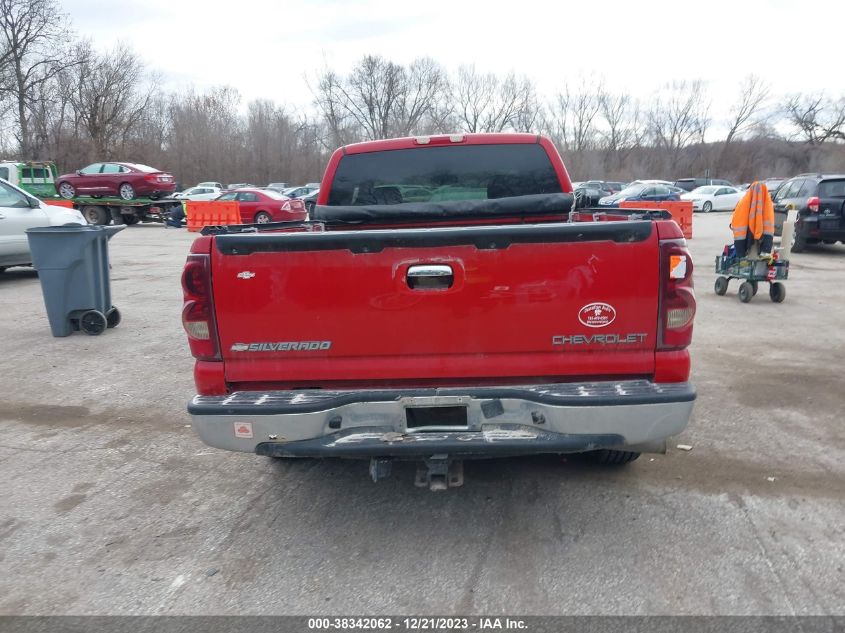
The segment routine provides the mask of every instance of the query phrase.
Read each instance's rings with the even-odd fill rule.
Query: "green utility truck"
[[[25,162],[5,160],[0,162],[0,177],[39,198],[43,199],[56,198],[55,181],[58,175],[56,165],[49,161],[29,161]]]

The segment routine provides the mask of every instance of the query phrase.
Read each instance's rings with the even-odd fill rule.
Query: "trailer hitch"
[[[427,487],[434,492],[462,486],[464,481],[463,472],[463,460],[451,460],[447,454],[437,454],[418,463],[415,478],[415,487]],[[375,457],[370,460],[369,473],[374,483],[391,476],[393,459],[386,457]]]
[[[415,483],[416,487],[427,487],[433,491],[441,491],[451,487],[461,487],[464,481],[463,472],[463,460],[451,460],[448,455],[438,454],[418,463],[416,472]]]

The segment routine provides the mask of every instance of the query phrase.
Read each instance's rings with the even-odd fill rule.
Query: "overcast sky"
[[[512,70],[532,77],[542,95],[552,95],[567,80],[603,75],[606,86],[647,99],[667,80],[701,78],[708,82],[714,124],[726,115],[742,77],[753,72],[771,83],[775,93],[825,90],[837,96],[845,93],[845,78],[840,64],[845,58],[841,40],[827,34],[828,25],[845,25],[845,0],[798,0],[611,1],[545,2],[534,0],[471,2],[459,0],[369,0],[365,2],[325,0],[131,0],[63,0],[77,33],[90,37],[101,50],[120,42],[130,43],[152,69],[160,72],[171,89],[229,84],[239,90],[245,100],[262,97],[307,108],[312,99],[308,84],[325,64],[345,72],[364,54],[379,54],[402,64],[421,56],[432,56],[452,72],[461,64],[474,64],[481,70],[505,73]]]

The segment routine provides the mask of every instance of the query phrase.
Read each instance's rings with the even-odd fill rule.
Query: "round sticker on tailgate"
[[[583,325],[593,328],[599,328],[608,326],[616,319],[616,311],[614,307],[609,304],[601,302],[597,302],[588,304],[581,308],[578,315],[579,320]]]

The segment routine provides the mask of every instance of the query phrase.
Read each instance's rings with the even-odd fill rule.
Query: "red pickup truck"
[[[504,456],[590,452],[606,463],[626,463],[642,453],[665,450],[666,440],[686,427],[696,395],[689,378],[689,353],[695,309],[691,260],[679,227],[662,212],[578,212],[567,170],[553,144],[544,137],[526,134],[476,134],[409,138],[361,143],[337,149],[327,167],[310,221],[233,227],[208,227],[194,243],[183,273],[183,322],[194,358],[197,395],[188,406],[195,431],[210,446],[277,457],[343,457],[368,459],[374,480],[389,474],[392,459],[418,460],[418,484],[440,488],[461,483],[463,459]]]

